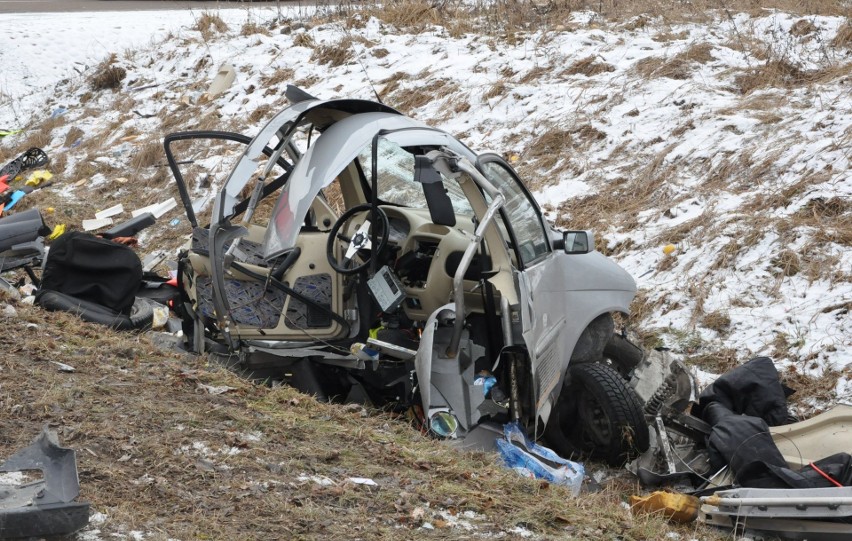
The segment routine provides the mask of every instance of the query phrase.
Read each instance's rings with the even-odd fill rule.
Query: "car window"
[[[422,185],[415,181],[415,158],[414,154],[398,145],[383,138],[378,138],[377,160],[378,190],[378,199],[384,202],[414,208],[428,208]],[[472,215],[473,211],[457,180],[442,177],[442,182],[452,204],[454,213],[458,215]],[[369,186],[372,187],[372,147],[368,146],[361,151],[358,158],[361,164]]]
[[[500,227],[505,231],[511,231],[519,255],[525,265],[530,263],[549,252],[548,238],[538,212],[526,192],[522,188],[518,179],[498,162],[484,162],[483,167],[484,176],[497,188],[502,192],[506,200],[504,206]]]

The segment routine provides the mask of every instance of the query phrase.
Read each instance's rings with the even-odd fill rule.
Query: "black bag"
[[[129,315],[142,279],[142,265],[136,253],[129,247],[82,232],[70,232],[61,236],[51,245],[45,265],[42,277],[41,289],[59,292],[72,297],[97,304],[123,314]]]

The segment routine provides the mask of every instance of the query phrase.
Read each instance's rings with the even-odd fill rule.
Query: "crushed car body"
[[[642,401],[627,381],[645,355],[614,329],[613,314],[627,314],[637,287],[631,276],[595,249],[592,232],[554,230],[513,168],[496,153],[477,154],[451,135],[403,115],[383,104],[361,100],[320,100],[288,86],[291,105],[268,122],[253,138],[230,132],[182,131],[165,137],[165,149],[193,234],[180,256],[178,273],[183,302],[184,329],[194,351],[207,351],[258,377],[283,377],[302,390],[324,399],[366,402],[412,412],[433,434],[464,444],[491,445],[506,422],[519,419],[533,437],[544,434],[562,456],[594,455],[616,464],[649,446]],[[246,145],[214,199],[209,225],[199,224],[192,192],[183,177],[172,146],[188,140],[226,141]]]

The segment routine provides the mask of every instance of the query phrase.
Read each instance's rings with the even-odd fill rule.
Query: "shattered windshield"
[[[378,197],[381,202],[414,208],[427,208],[427,203],[422,184],[415,180],[415,153],[384,138],[379,138],[377,154]],[[473,211],[457,180],[442,177],[441,181],[450,199],[455,214],[472,215]],[[368,184],[372,187],[372,144],[360,152],[358,158],[364,171]]]

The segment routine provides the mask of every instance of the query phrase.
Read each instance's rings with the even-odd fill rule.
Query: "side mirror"
[[[583,230],[581,231],[563,231],[562,248],[566,254],[583,254],[591,252],[595,250],[595,240],[592,231]]]

